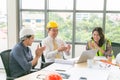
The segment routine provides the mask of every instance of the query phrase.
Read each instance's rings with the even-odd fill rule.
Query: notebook
[[[82,52],[82,53],[76,62],[79,63],[86,62],[88,58],[89,59],[93,59],[95,56],[98,50],[94,49],[90,50],[87,50]]]

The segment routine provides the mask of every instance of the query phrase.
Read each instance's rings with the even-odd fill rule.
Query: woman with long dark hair
[[[105,38],[103,31],[101,27],[95,27],[92,32],[92,36],[90,41],[88,41],[86,46],[86,50],[94,49],[98,49],[98,51],[96,55],[99,56],[109,56],[107,55],[111,56],[110,55],[112,56],[112,50],[111,41]]]

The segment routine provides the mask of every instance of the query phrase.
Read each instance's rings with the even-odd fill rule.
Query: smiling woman
[[[87,51],[88,50],[93,49],[97,49],[98,51],[96,54],[96,56],[106,56],[108,58],[109,55],[114,58],[113,51],[112,50],[111,41],[106,38],[105,37],[105,36],[101,27],[95,27],[92,32],[92,36],[90,42],[89,40],[86,46]]]

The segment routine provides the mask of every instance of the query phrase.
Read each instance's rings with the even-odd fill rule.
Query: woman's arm
[[[111,42],[108,40],[107,39],[106,46],[105,54],[112,54],[112,49]]]

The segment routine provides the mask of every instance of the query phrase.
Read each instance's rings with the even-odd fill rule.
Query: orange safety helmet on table
[[[51,73],[47,75],[45,79],[46,80],[63,80],[61,75],[57,73]]]

